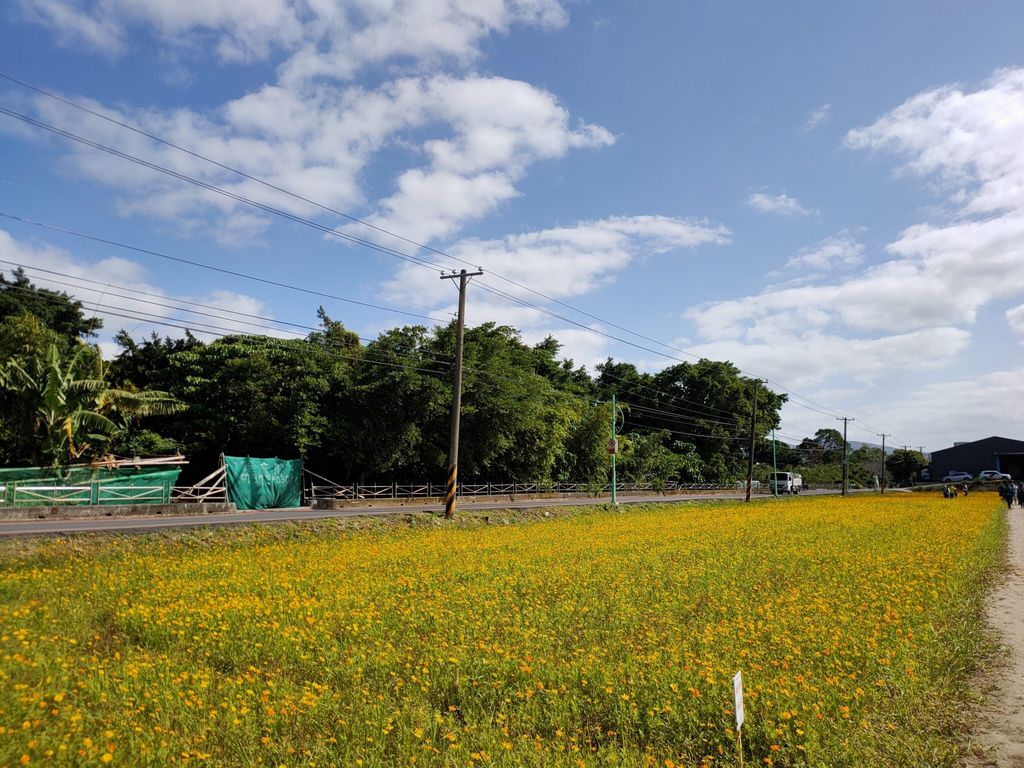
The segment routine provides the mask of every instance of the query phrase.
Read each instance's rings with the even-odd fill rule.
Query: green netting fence
[[[298,507],[302,505],[302,460],[284,460],[273,458],[229,457],[225,455],[224,460],[228,498],[239,510]]]
[[[66,469],[59,476],[52,468],[29,467],[0,469],[0,507],[141,504],[157,504],[170,502],[173,488],[180,474],[180,468],[161,469],[124,467],[118,468],[98,468],[78,467]]]

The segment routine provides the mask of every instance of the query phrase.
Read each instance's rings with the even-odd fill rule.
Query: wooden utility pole
[[[748,503],[751,499],[753,475],[756,423],[758,386],[761,380],[754,380],[753,385],[753,403],[751,419],[747,481],[745,499]]]
[[[844,424],[843,437],[843,457],[842,480],[842,495],[846,496],[848,492],[848,454],[847,431],[847,425],[849,421],[854,421],[855,419],[848,417],[837,417],[837,420],[841,420]]]
[[[875,433],[882,438],[882,452],[881,469],[880,490],[881,494],[884,494],[886,485],[886,464],[885,441],[886,437],[891,436],[891,434],[879,433]]]
[[[459,279],[459,297],[452,405],[449,461],[445,500],[445,518],[450,519],[455,515],[458,484],[458,466],[463,354],[465,314],[465,296],[469,278],[483,274],[482,270],[470,273],[464,268],[460,271],[441,275],[441,279]]]

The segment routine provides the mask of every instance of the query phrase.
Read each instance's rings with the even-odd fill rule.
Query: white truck
[[[800,474],[788,472],[776,472],[773,476],[773,489],[776,494],[788,493],[794,495],[805,489],[804,481]]]

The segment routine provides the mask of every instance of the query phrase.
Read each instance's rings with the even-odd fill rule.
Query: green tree
[[[876,477],[881,481],[882,463],[882,448],[865,444],[850,453],[849,460],[849,475],[851,482],[861,486],[869,487],[873,485]]]
[[[35,406],[29,398],[25,397],[14,388],[3,385],[3,380],[11,377],[14,363],[25,368],[43,350],[52,345],[64,346],[66,341],[46,326],[38,317],[25,310],[21,314],[8,316],[0,320],[0,467],[32,464],[37,454],[34,437]]]
[[[630,433],[620,437],[620,454],[616,465],[621,482],[654,483],[656,487],[662,487],[666,481],[681,480],[692,481],[701,479],[702,462],[693,445],[671,441],[671,433],[664,431],[648,433]]]
[[[133,391],[111,388],[106,380],[106,368],[96,348],[82,345],[66,356],[58,344],[52,343],[27,361],[10,360],[4,371],[3,385],[26,403],[33,413],[32,432],[35,438],[35,460],[59,469],[74,459],[98,455],[132,419],[153,414],[164,414],[181,409],[182,405],[167,393],[156,391]]]
[[[814,436],[804,438],[799,447],[804,452],[806,464],[815,465],[841,463],[843,459],[844,446],[849,447],[844,441],[842,435],[838,430],[831,428],[823,428],[816,431]]]
[[[303,457],[320,446],[331,427],[325,415],[323,405],[332,387],[343,385],[348,362],[330,346],[307,340],[286,340],[241,336],[231,336],[175,352],[168,359],[171,392],[190,406],[187,416],[177,420],[167,434],[181,443],[192,461],[211,467],[221,453],[257,456]]]
[[[602,483],[608,479],[610,464],[607,443],[609,436],[609,419],[607,407],[597,403],[576,400],[575,405],[568,405],[572,410],[569,426],[560,455],[556,459],[552,471],[552,479],[557,482]]]
[[[921,452],[905,449],[897,449],[886,458],[886,467],[891,474],[895,483],[907,483],[917,479],[921,471],[928,465],[928,461]]]
[[[540,356],[536,350],[523,343],[514,328],[489,323],[466,330],[462,425],[460,444],[460,474],[465,479],[550,480],[571,430],[576,407],[571,394],[559,391],[547,378],[536,371]],[[450,359],[454,352],[454,324],[437,330],[434,340],[436,355]]]
[[[94,336],[102,326],[102,321],[94,317],[86,318],[81,302],[70,297],[64,293],[38,288],[32,283],[21,268],[16,268],[10,280],[0,273],[0,320],[27,312],[38,318],[42,323],[60,336],[70,346],[81,338]]]
[[[386,331],[364,348],[352,368],[351,387],[348,391],[333,390],[330,395],[331,422],[337,426],[322,449],[320,465],[324,474],[339,481],[423,481],[443,472],[447,447],[447,420],[450,409],[450,366],[432,358],[429,332],[422,326],[407,326]]]

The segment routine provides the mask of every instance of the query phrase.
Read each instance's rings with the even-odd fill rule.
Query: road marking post
[[[734,696],[734,704],[736,725],[737,741],[737,749],[739,760],[739,764],[742,768],[744,762],[742,740],[742,728],[745,718],[742,683],[742,674],[739,670],[733,678]]]

